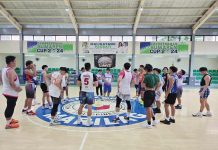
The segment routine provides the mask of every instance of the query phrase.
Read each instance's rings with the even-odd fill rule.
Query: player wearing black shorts
[[[148,129],[152,128],[152,124],[154,127],[157,123],[158,125],[158,121],[156,120],[151,107],[152,105],[155,101],[155,95],[156,97],[155,91],[158,91],[160,87],[160,82],[159,77],[155,74],[152,73],[153,69],[152,65],[148,64],[145,65],[145,70],[146,74],[144,75],[144,79],[142,85],[142,96],[144,103],[144,107],[146,108],[147,120],[147,124],[143,125],[143,127],[150,128]],[[151,122],[151,119],[153,119],[153,122]]]
[[[165,97],[166,101],[165,99],[165,106],[164,104],[165,109],[165,113],[166,117],[165,120],[163,120],[160,122],[168,125],[172,124],[170,123],[175,123],[175,107],[174,105],[176,101],[177,95],[178,81],[177,70],[178,70],[175,66],[171,66],[169,70],[170,74],[168,78],[167,85],[167,87]],[[169,105],[171,109],[171,118],[170,116]]]
[[[47,81],[48,81],[47,77],[47,73],[48,67],[47,65],[44,65],[43,64],[42,69],[40,77],[40,86],[43,93],[42,100],[42,107],[43,109],[47,108],[45,105],[45,99],[46,97],[49,106],[47,107],[50,109],[52,109],[52,105],[50,101],[50,99],[48,87]]]

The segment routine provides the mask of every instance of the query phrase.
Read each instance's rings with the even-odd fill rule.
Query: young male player
[[[3,94],[6,98],[7,100],[7,104],[4,115],[5,115],[6,120],[6,124],[5,129],[7,129],[18,128],[19,126],[18,121],[12,118],[16,104],[18,97],[18,93],[22,91],[22,90],[19,83],[19,79],[14,69],[15,69],[16,65],[16,57],[12,56],[8,56],[5,58],[6,60],[7,67],[3,68],[2,73],[3,90]]]
[[[139,74],[137,69],[134,69],[133,71],[133,75],[132,73],[134,80],[136,92],[136,97],[138,94],[139,80]]]
[[[145,66],[141,65],[140,66],[139,72],[140,70],[139,75],[139,82],[138,91],[138,95],[136,96],[140,96],[142,94],[141,91],[141,84],[143,83],[144,79],[145,72],[144,67]]]
[[[49,106],[48,107],[50,110],[52,107],[52,103],[51,105],[50,99],[48,87],[48,81],[47,74],[48,66],[46,65],[44,65],[43,64],[41,73],[40,78],[40,86],[43,93],[42,100],[42,109],[45,109],[46,108],[45,103],[45,98],[47,101]]]
[[[112,90],[112,86],[113,78],[114,78],[112,74],[110,72],[110,68],[107,68],[106,73],[104,75],[104,95],[105,97],[107,93],[108,98],[109,97]]]
[[[154,115],[151,107],[152,105],[155,101],[155,92],[158,91],[159,91],[160,85],[159,77],[155,74],[152,73],[153,69],[152,65],[148,64],[145,65],[145,70],[146,74],[144,75],[144,79],[142,85],[142,93],[145,93],[142,96],[144,103],[144,107],[146,108],[147,120],[147,124],[143,125],[145,127],[151,129],[153,124],[153,127],[159,123],[156,119]],[[151,122],[151,119],[153,119],[153,122]]]
[[[116,116],[113,122],[115,122],[115,123],[120,120],[119,116],[120,108],[120,104],[122,100],[126,101],[127,107],[127,116],[124,117],[124,119],[129,120],[131,109],[131,105],[130,101],[131,97],[131,83],[135,81],[134,80],[131,71],[129,70],[131,66],[130,63],[125,63],[124,66],[124,70],[123,70],[119,73],[118,82],[118,91],[116,101]]]
[[[211,83],[212,77],[208,74],[207,70],[208,71],[206,67],[201,67],[199,70],[200,72],[203,76],[201,80],[200,85],[201,87],[199,92],[200,96],[200,111],[194,114],[193,113],[193,117],[200,117],[204,116],[211,117],[212,115],[212,113],[210,111],[210,107],[207,100],[210,94],[210,90],[209,88]],[[204,110],[205,106],[207,110],[207,113],[206,114],[202,114]]]
[[[89,105],[88,106],[88,110],[87,115],[88,117],[87,122],[87,126],[91,126],[93,123],[91,118],[92,114],[92,105],[94,102],[94,86],[98,87],[98,83],[96,75],[90,72],[91,68],[91,64],[89,63],[85,63],[85,72],[82,73],[78,78],[77,84],[82,87],[79,98],[80,100],[80,106],[78,110],[78,118],[77,123],[80,124],[81,124],[81,115],[85,104]]]
[[[103,94],[102,89],[103,79],[102,70],[100,70],[102,69],[98,70],[98,74],[96,75],[97,77],[98,83],[98,87],[96,87],[96,93],[98,97],[99,95],[99,89],[100,91],[100,96],[104,95]]]
[[[175,123],[175,107],[174,105],[176,101],[177,95],[178,80],[177,71],[178,70],[175,66],[171,66],[169,70],[169,74],[170,73],[168,78],[166,90],[165,97],[166,100],[165,101],[164,108],[165,106],[165,114],[166,116],[165,120],[163,120],[160,122],[168,125],[170,125],[171,123]],[[170,115],[169,106],[171,109],[171,118]]]
[[[26,98],[24,107],[22,111],[22,112],[26,112],[27,115],[35,115],[35,111],[34,113],[31,109],[32,103],[33,98],[34,100],[35,94],[35,86],[34,79],[33,79],[36,75],[36,70],[35,66],[31,60],[27,60],[29,61],[26,61],[26,67],[24,71],[24,74],[26,82],[25,88],[26,92]]]
[[[181,99],[183,91],[183,78],[184,80],[183,76],[184,76],[186,72],[184,70],[180,70],[177,75],[178,77],[178,84],[177,95],[178,105],[175,106],[176,109],[182,109]]]
[[[161,108],[160,110],[161,106],[161,102],[160,99],[163,92],[162,86],[164,85],[164,80],[162,76],[161,75],[161,70],[157,68],[154,68],[153,70],[154,74],[156,74],[159,78],[160,83],[160,87],[158,91],[156,91],[156,97],[155,95],[156,104],[157,108],[154,110],[156,114],[157,113],[161,113]]]
[[[51,85],[49,87],[49,93],[51,97],[53,103],[53,107],[51,111],[51,117],[50,126],[60,125],[58,124],[60,124],[57,119],[57,115],[58,107],[61,101],[61,93],[63,90],[62,84],[63,76],[65,76],[65,75],[67,71],[66,67],[60,67],[60,71],[58,72],[54,72],[51,76]]]

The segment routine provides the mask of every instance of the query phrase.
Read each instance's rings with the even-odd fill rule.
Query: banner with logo
[[[27,44],[27,52],[30,53],[51,53],[55,54],[56,53],[61,54],[61,53],[63,54],[74,53],[75,49],[75,45],[73,43],[65,42],[46,42],[32,41],[28,41]]]
[[[177,54],[188,53],[189,48],[189,44],[185,42],[140,42],[140,54]]]
[[[94,63],[95,67],[100,68],[110,68],[115,67],[116,63],[116,54],[95,54],[94,57]]]
[[[82,53],[99,54],[127,54],[128,52],[128,42],[82,42]]]

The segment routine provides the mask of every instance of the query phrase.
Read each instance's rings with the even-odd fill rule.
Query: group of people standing
[[[161,96],[164,91],[165,93],[164,109],[165,111],[165,119],[160,121],[161,123],[169,125],[175,122],[175,109],[182,109],[181,99],[183,90],[183,78],[186,73],[183,69],[179,71],[175,66],[171,66],[170,68],[164,67],[162,76],[161,74],[161,70],[157,68],[153,68],[152,64],[140,65],[139,73],[136,68],[132,74],[131,69],[131,63],[125,63],[118,76],[115,115],[113,122],[117,123],[121,120],[119,114],[121,101],[125,101],[127,106],[127,112],[124,118],[125,120],[129,121],[132,107],[130,102],[131,98],[131,86],[135,85],[136,91],[136,96],[142,99],[145,109],[146,107],[147,122],[143,125],[147,128],[151,128],[159,123],[155,116],[155,113],[161,113]],[[88,105],[87,120],[87,126],[91,126],[93,122],[91,118],[92,114],[92,105],[95,103],[94,92],[96,86],[96,93],[102,95],[102,89],[104,86],[104,96],[110,96],[112,86],[113,76],[108,68],[103,76],[102,70],[99,70],[97,76],[91,72],[91,64],[86,62],[83,69],[77,80],[77,83],[80,88],[79,96],[80,104],[78,111],[78,118],[77,123],[81,125],[82,121],[81,116],[85,105]],[[42,109],[51,108],[51,119],[50,124],[51,126],[60,124],[57,115],[58,107],[64,96],[64,90],[68,98],[68,85],[69,81],[68,70],[66,67],[60,67],[59,71],[54,72],[50,74],[47,74],[48,69],[48,65],[43,65],[40,77],[40,86],[43,92],[42,103]],[[7,56],[5,61],[7,65],[2,71],[3,93],[7,100],[7,106],[5,110],[6,125],[5,129],[18,128],[19,126],[19,121],[12,118],[18,97],[18,93],[22,91],[20,85],[18,76],[15,71],[16,65],[16,58],[13,56]],[[32,102],[36,95],[36,85],[39,84],[36,79],[36,67],[32,61],[26,61],[26,66],[23,77],[25,81],[26,100],[22,111],[28,115],[35,115],[35,112],[31,109]],[[203,76],[200,84],[201,88],[199,92],[201,105],[198,113],[193,114],[193,117],[212,116],[207,99],[210,94],[209,88],[212,78],[208,73],[206,67],[201,67],[199,70]],[[205,106],[207,110],[207,114],[203,114]],[[48,107],[44,104],[46,99],[48,103]],[[151,109],[153,105],[157,105],[155,109]],[[178,98],[178,105],[175,106],[176,100]]]

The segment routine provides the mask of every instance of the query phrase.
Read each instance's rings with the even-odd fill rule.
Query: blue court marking
[[[93,106],[93,114],[92,119],[94,123],[91,127],[109,127],[126,126],[131,125],[145,121],[146,117],[145,113],[145,109],[143,105],[137,100],[132,99],[131,102],[132,109],[129,122],[124,119],[124,116],[126,116],[126,103],[124,102],[121,103],[120,117],[120,121],[117,123],[113,123],[113,119],[115,118],[115,111],[116,99],[115,97],[103,98],[99,97],[95,97],[95,103]],[[77,111],[80,103],[79,102],[79,97],[75,97],[68,100],[67,100],[65,104],[60,104],[59,107],[58,115],[59,121],[62,125],[66,126],[83,127],[88,127],[86,126],[87,118],[86,114],[87,112],[87,106],[84,107],[84,109],[81,119],[82,117],[82,123],[81,125],[77,125]],[[47,109],[42,109],[42,107],[39,107],[36,111],[36,113],[37,117],[47,122],[50,122],[50,116],[51,110]]]

